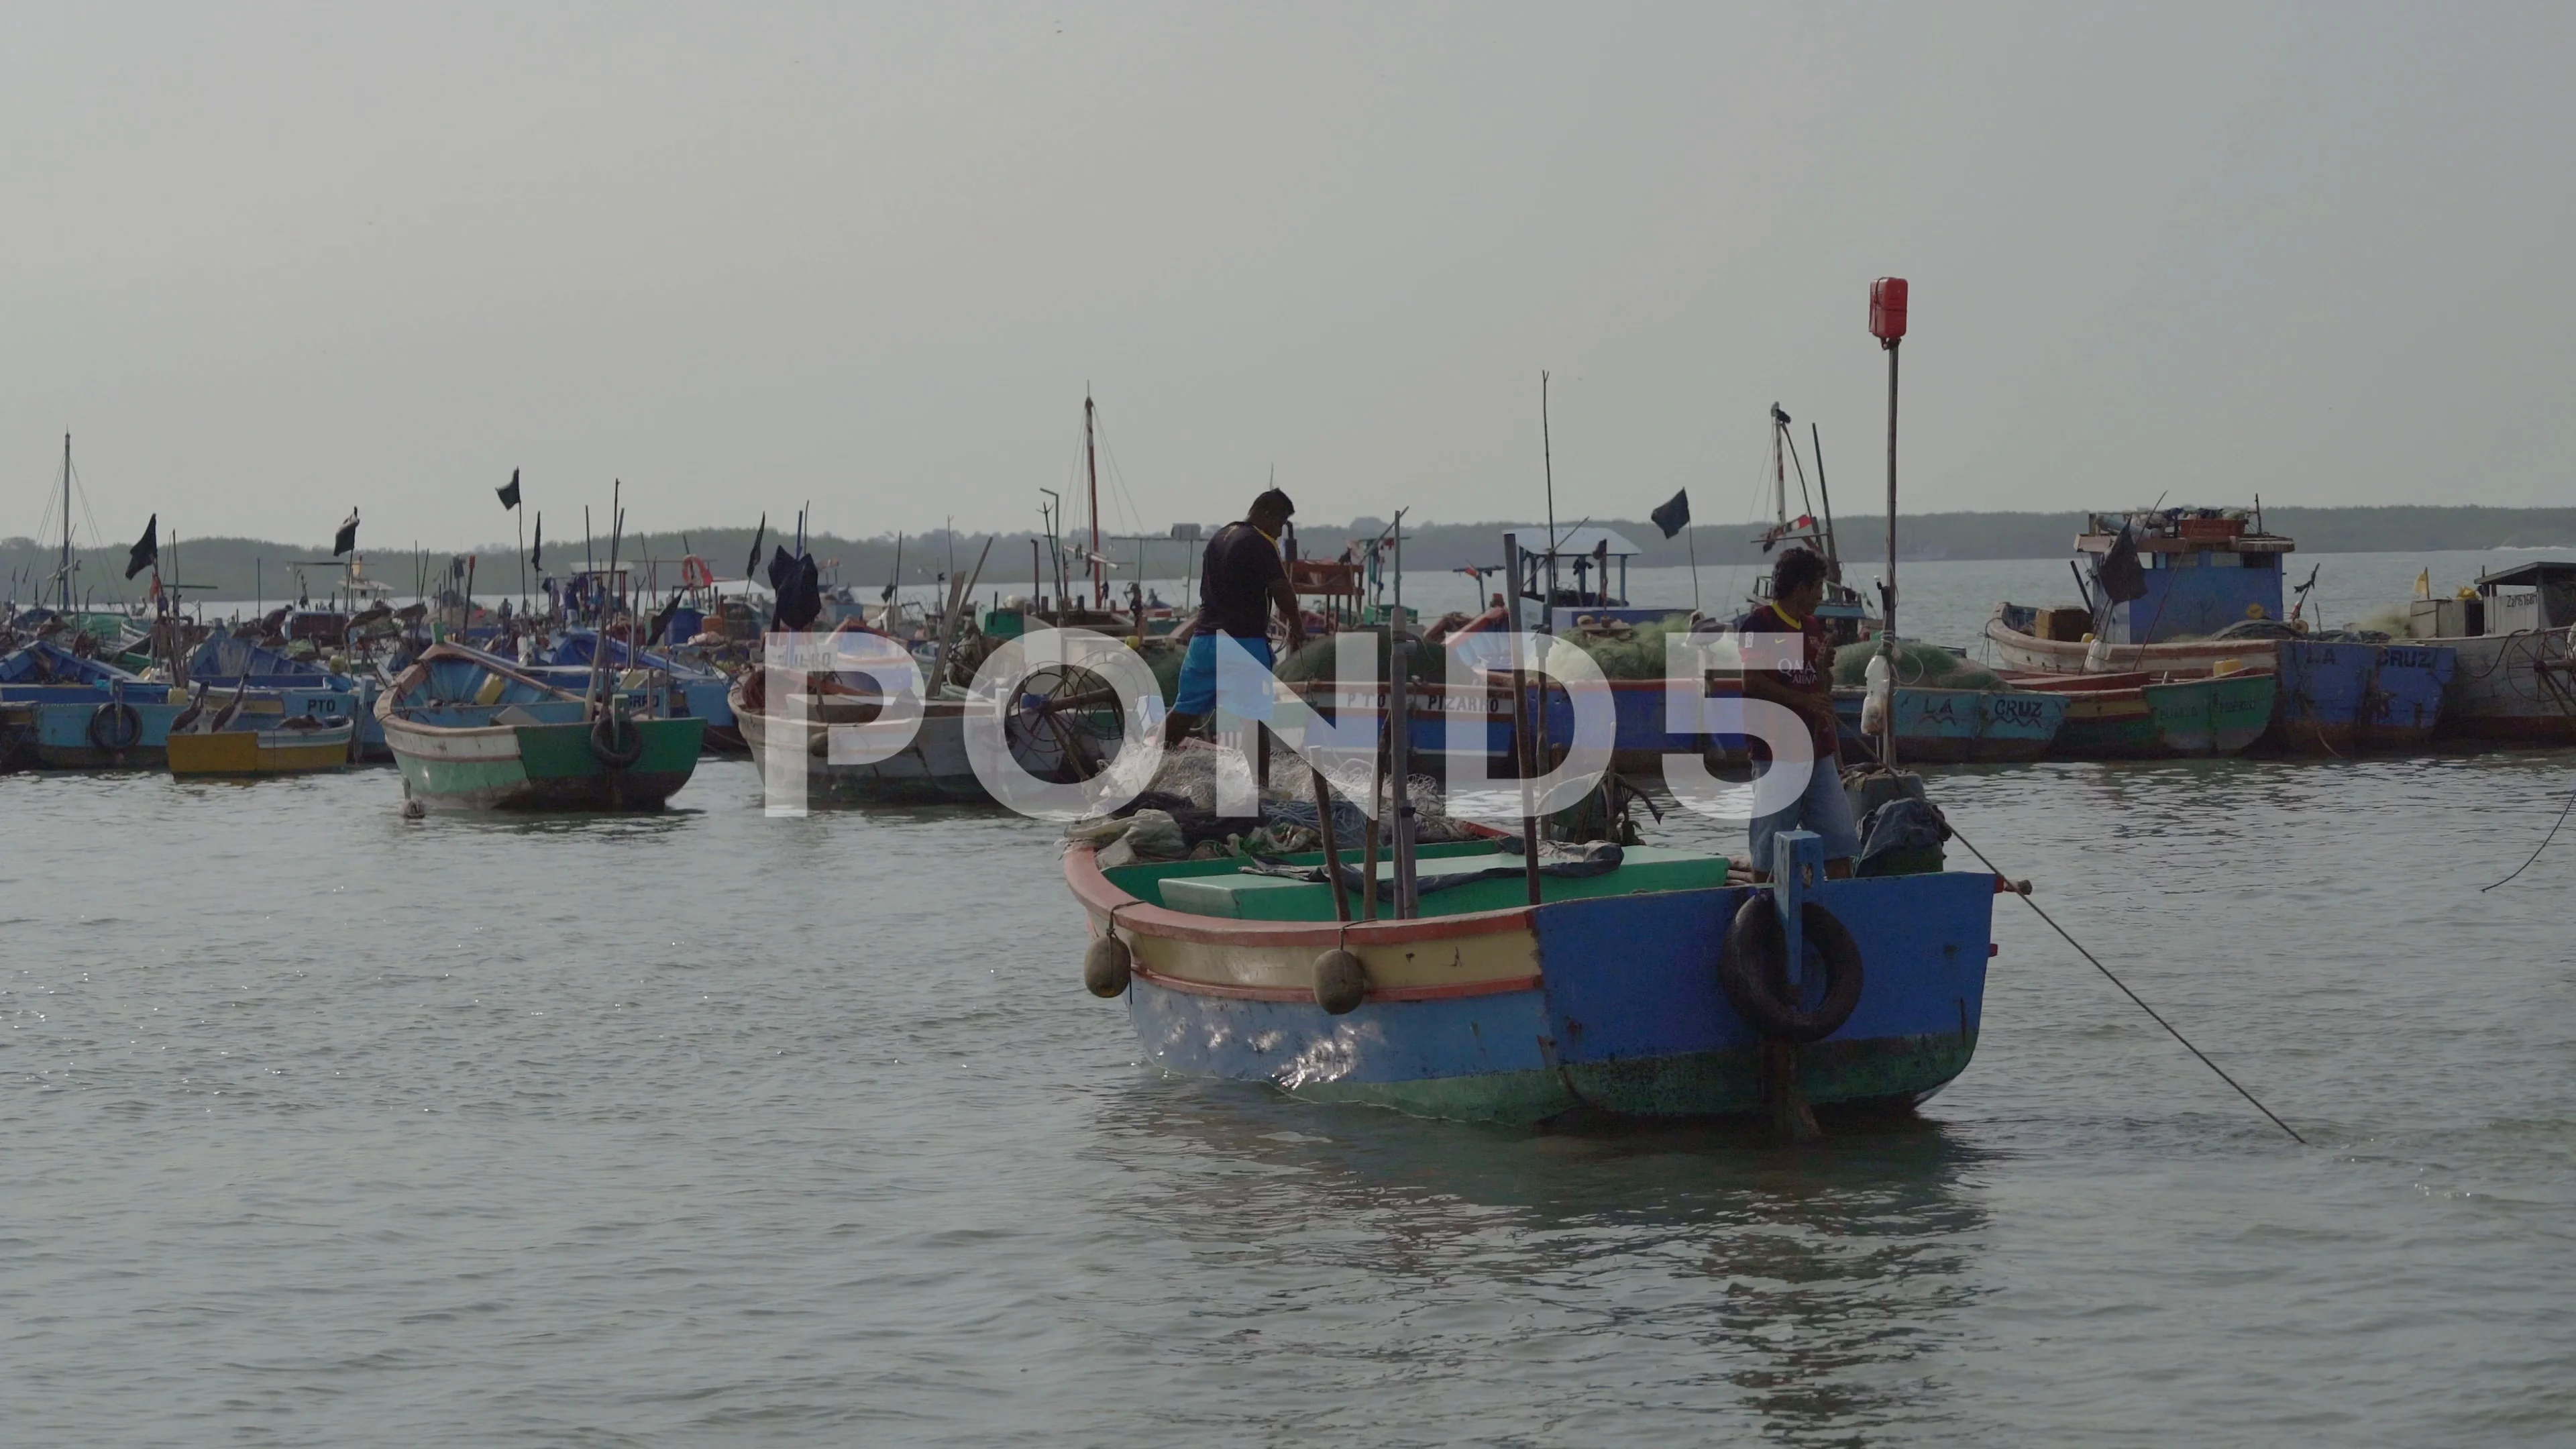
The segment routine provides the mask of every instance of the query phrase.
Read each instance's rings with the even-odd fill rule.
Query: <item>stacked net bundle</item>
[[[1965,659],[1935,644],[1899,641],[1894,648],[1894,681],[1903,686],[1943,689],[1990,690],[2009,688],[2006,682],[1989,669]],[[1881,650],[1875,640],[1845,645],[1836,654],[1832,677],[1839,686],[1860,686],[1866,682],[1867,662]]]

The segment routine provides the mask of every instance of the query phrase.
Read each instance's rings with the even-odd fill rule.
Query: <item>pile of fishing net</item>
[[[1273,666],[1273,676],[1285,683],[1294,684],[1330,680],[1336,672],[1337,636],[1326,635],[1313,638]],[[1440,648],[1417,644],[1412,656],[1411,677],[1421,684],[1439,684],[1446,681],[1446,653]],[[1387,628],[1381,627],[1367,631],[1344,631],[1373,633],[1377,639],[1378,669],[1385,670],[1392,649]]]
[[[1894,682],[1904,686],[1941,689],[1994,690],[2010,687],[1997,674],[1938,645],[1898,640],[1893,649]],[[1834,660],[1833,677],[1837,686],[1859,686],[1865,684],[1868,661],[1879,653],[1881,645],[1873,639],[1840,647]]]
[[[1557,636],[1564,643],[1582,649],[1609,679],[1656,680],[1666,676],[1666,635],[1688,636],[1692,631],[1692,617],[1685,613],[1642,624],[1616,624],[1568,629]],[[1333,675],[1336,646],[1330,636],[1312,640],[1277,664],[1274,675],[1291,684],[1326,679]],[[1446,649],[1436,644],[1416,645],[1411,674],[1418,683],[1433,685],[1449,683],[1451,662]],[[1379,660],[1385,661],[1389,647],[1385,629],[1374,630],[1379,640]]]
[[[1587,653],[1607,678],[1617,680],[1664,679],[1667,669],[1666,640],[1671,634],[1687,638],[1693,633],[1693,618],[1687,614],[1673,614],[1652,622],[1614,627],[1574,628],[1559,636]]]
[[[1258,792],[1259,817],[1217,814],[1219,776],[1244,793],[1253,793],[1249,765],[1236,751],[1194,739],[1166,751],[1149,784],[1116,810],[1074,822],[1066,831],[1068,842],[1101,846],[1099,863],[1105,868],[1137,861],[1275,856],[1321,849],[1313,771],[1304,759],[1284,747],[1273,746],[1268,787]],[[1370,783],[1366,762],[1349,762],[1330,771],[1336,848],[1357,853],[1367,840],[1371,822],[1342,789],[1365,797]],[[1429,844],[1470,838],[1472,832],[1446,815],[1438,783],[1429,776],[1414,776],[1407,789],[1416,810],[1416,840]],[[1393,810],[1383,803],[1376,824],[1382,849],[1391,843]]]

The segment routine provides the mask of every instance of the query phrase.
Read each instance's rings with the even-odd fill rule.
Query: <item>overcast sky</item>
[[[1410,507],[1443,522],[1533,515],[1542,507],[1538,372],[1553,370],[1557,513],[1634,516],[1686,485],[1704,523],[1751,516],[1771,401],[1821,425],[1838,503],[1856,513],[1883,488],[1884,360],[1864,327],[1872,276],[1912,279],[1902,455],[1906,509],[2113,507],[2147,501],[2576,504],[2575,6],[1717,6],[657,6],[11,5],[0,70],[0,534],[34,531],[68,431],[100,527],[320,538],[355,504],[376,546],[508,538],[493,492],[515,466],[558,537],[623,477],[635,527],[744,523],[812,501],[817,527],[845,534],[1032,525],[1039,491],[1075,477],[1085,385],[1097,393],[1113,462],[1110,526],[1233,518],[1273,467],[1311,522]]]

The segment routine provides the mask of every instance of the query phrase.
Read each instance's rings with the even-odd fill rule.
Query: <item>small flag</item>
[[[130,550],[129,561],[124,577],[129,580],[145,569],[157,566],[157,512],[147,524],[146,531]]]
[[[514,469],[512,477],[508,484],[496,490],[505,510],[518,508],[521,496],[519,470]]]
[[[542,569],[542,548],[543,544],[542,525],[542,514],[540,510],[536,515],[535,530],[535,541],[532,547],[529,563],[532,568]]]
[[[1652,511],[1650,518],[1668,540],[1691,522],[1691,518],[1686,488],[1676,493],[1667,503]]]
[[[746,579],[752,577],[758,573],[761,561],[761,545],[765,535],[766,518],[764,511],[752,542],[745,570]]]
[[[2414,597],[2420,600],[2426,600],[2431,598],[2429,577],[2429,567],[2420,572],[2415,584]]]
[[[354,551],[360,518],[358,511],[355,507],[336,533],[332,553],[335,558]]]

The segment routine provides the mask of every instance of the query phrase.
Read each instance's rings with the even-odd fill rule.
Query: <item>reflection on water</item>
[[[1409,1305],[1436,1318],[1438,1305],[1500,1300],[1529,1333],[1579,1345],[1566,1351],[1604,1363],[1651,1348],[1664,1373],[1677,1353],[1698,1364],[1692,1373],[1782,1437],[1835,1439],[1873,1420],[1944,1418],[1946,1386],[1919,1366],[1927,1349],[1954,1341],[1981,1291],[1975,1266],[1987,1217],[1967,1177],[1994,1157],[1921,1118],[1843,1125],[1820,1151],[1779,1150],[1760,1131],[1727,1124],[1607,1125],[1573,1133],[1535,1133],[1419,1121],[1367,1109],[1323,1112],[1255,1087],[1148,1079],[1104,1103],[1094,1122],[1105,1156],[1156,1183],[1138,1209],[1229,1273],[1329,1296],[1339,1325],[1374,1302]],[[1437,1336],[1409,1330],[1399,1309],[1381,1331],[1348,1339],[1341,1353],[1397,1361],[1436,1350]],[[1307,1353],[1321,1349],[1266,1310],[1247,1315],[1274,1354],[1284,1331]]]
[[[2293,1148],[2010,899],[2002,898],[1977,1060],[1916,1121],[1833,1122],[1823,1147],[1786,1153],[1751,1132],[1691,1125],[1525,1133],[1418,1120],[1150,1072],[1122,1009],[1080,989],[1083,924],[1061,881],[1056,832],[998,811],[946,806],[766,818],[748,762],[710,759],[665,815],[403,821],[397,777],[380,769],[216,789],[153,777],[0,776],[0,1185],[7,1439],[22,1443],[1241,1444],[2546,1442],[2565,1438],[2575,1338],[2557,1265],[2576,1258],[2576,962],[2564,920],[2576,835],[2501,890],[2576,784],[2576,751],[2395,760],[2043,766],[1932,771],[1944,810],[2138,990],[2321,1147]],[[1741,848],[1742,829],[1668,811],[1655,840]]]

